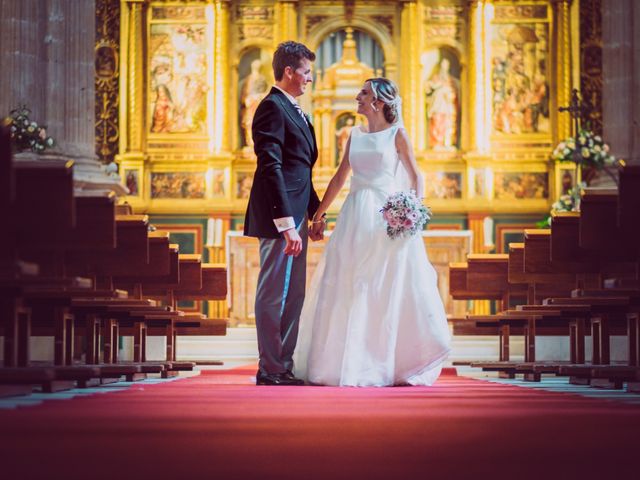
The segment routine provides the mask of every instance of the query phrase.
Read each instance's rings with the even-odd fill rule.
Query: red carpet
[[[48,401],[42,406],[0,412],[0,471],[3,479],[162,479],[390,479],[411,478],[422,479],[499,478],[527,479],[634,478],[639,471],[637,456],[640,408],[617,403],[489,383],[445,374],[434,386],[367,389],[320,387],[258,387],[251,385],[254,369],[204,372],[201,376],[160,384],[137,384],[125,391],[60,401]]]

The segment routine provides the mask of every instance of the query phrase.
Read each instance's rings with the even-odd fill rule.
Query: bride
[[[313,219],[312,235],[319,238],[324,228],[324,216],[352,171],[350,190],[314,275],[301,312],[298,342],[294,356],[295,375],[313,384],[347,386],[430,385],[436,380],[450,349],[450,337],[444,309],[438,292],[436,273],[428,259],[421,235],[392,239],[387,236],[385,223],[380,210],[389,195],[403,189],[399,178],[406,177],[420,198],[424,188],[406,130],[400,124],[400,99],[397,88],[390,80],[383,78],[368,79],[357,96],[358,112],[368,119],[368,131],[354,126],[345,148],[343,159],[327,190]]]

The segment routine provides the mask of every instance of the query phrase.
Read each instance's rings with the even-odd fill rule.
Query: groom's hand
[[[302,249],[302,240],[299,234],[295,228],[290,229],[283,232],[286,243],[284,250],[285,255],[292,255],[296,257],[301,253]]]

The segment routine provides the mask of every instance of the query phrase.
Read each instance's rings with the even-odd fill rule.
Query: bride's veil
[[[403,191],[409,191],[411,188],[411,183],[409,175],[406,169],[401,161],[398,161],[395,176],[395,183],[398,190]],[[398,95],[396,98],[397,103],[396,104],[397,118],[394,124],[397,128],[404,128],[404,124],[402,112],[402,98]]]

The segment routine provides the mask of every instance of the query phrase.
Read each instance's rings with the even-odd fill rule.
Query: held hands
[[[314,241],[318,241],[324,239],[324,231],[326,228],[326,214],[319,215],[315,214],[311,222],[311,227],[309,233],[309,237]]]

